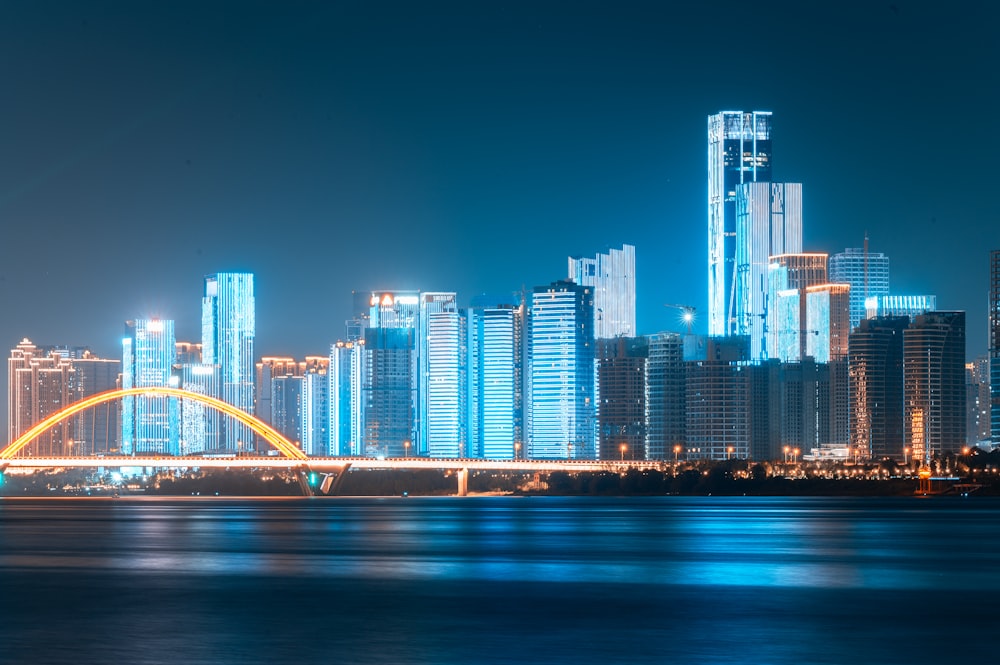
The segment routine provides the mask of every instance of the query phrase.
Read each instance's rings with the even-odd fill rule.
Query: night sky
[[[638,332],[683,329],[668,302],[698,307],[697,332],[705,332],[707,316],[706,116],[723,109],[774,111],[774,180],[803,182],[805,250],[835,252],[864,243],[890,256],[893,293],[938,295],[938,308],[967,310],[969,358],[985,353],[989,248],[1000,248],[998,201],[1000,138],[999,11],[995,2],[490,2],[171,2],[0,2],[0,312],[0,342],[9,350],[24,336],[40,344],[88,345],[104,356],[118,357],[125,319],[150,316],[175,319],[178,340],[199,341],[203,276],[221,270],[252,270],[257,278],[257,355],[324,354],[345,331],[353,289],[456,290],[463,305],[479,292],[506,293],[564,278],[568,255],[591,255],[626,242],[637,246]]]

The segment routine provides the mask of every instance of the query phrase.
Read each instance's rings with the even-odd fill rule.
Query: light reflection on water
[[[34,590],[45,588],[59,600],[67,639],[87,639],[73,630],[74,622],[93,620],[96,632],[111,630],[125,609],[92,603],[113,596],[155,629],[184,625],[170,645],[190,652],[188,662],[272,662],[298,651],[322,656],[335,645],[343,662],[539,662],[542,656],[555,663],[570,652],[577,662],[660,662],[667,651],[675,662],[889,662],[877,636],[904,641],[918,622],[923,646],[911,650],[910,662],[949,654],[945,637],[937,642],[929,619],[943,630],[960,630],[993,611],[985,599],[1000,589],[1000,502],[992,500],[701,498],[619,498],[491,498],[262,500],[0,501],[0,577],[7,607],[22,608],[12,621],[0,624],[0,643],[24,650],[44,648],[50,662],[62,662],[56,640],[35,634],[53,610]],[[765,658],[733,658],[733,651],[749,648],[727,632],[738,629]],[[152,652],[132,651],[120,654],[128,662],[165,662]],[[827,627],[859,636],[854,647],[824,634]],[[828,652],[802,659],[809,640],[827,641]],[[302,633],[292,646],[274,637]],[[962,594],[961,613],[953,612],[955,594]],[[459,642],[444,639],[463,630]],[[538,659],[524,656],[528,644]],[[598,635],[609,643],[594,647]]]

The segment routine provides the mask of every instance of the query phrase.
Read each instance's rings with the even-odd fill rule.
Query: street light
[[[910,447],[904,447],[903,452],[904,450],[904,465],[908,465],[909,461],[909,455],[911,451]]]
[[[731,456],[734,451],[734,447],[730,445],[727,449],[727,460],[731,459]]]
[[[620,446],[621,457],[621,461],[624,461],[624,457],[627,450],[627,444],[623,443]]]
[[[783,449],[784,455],[784,462],[787,463],[790,450],[790,447],[786,445]]]
[[[682,449],[681,445],[677,444],[673,447],[673,451],[675,456],[675,466],[678,461],[678,456]]]
[[[793,451],[793,463],[795,463],[797,458],[798,457],[800,453],[800,449],[796,447]]]
[[[520,458],[520,452],[522,444],[519,441],[514,443],[515,456],[515,460]]]
[[[404,456],[407,457],[409,456],[409,451],[411,444],[412,443],[408,440],[403,441],[404,449]]]

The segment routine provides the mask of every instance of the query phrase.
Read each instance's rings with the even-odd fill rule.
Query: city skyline
[[[987,249],[999,244],[989,156],[1000,150],[997,137],[977,131],[967,115],[995,106],[995,46],[987,31],[996,10],[972,3],[940,20],[934,8],[852,6],[818,9],[776,2],[754,10],[734,3],[720,9],[749,27],[767,22],[783,34],[763,64],[781,65],[782,78],[728,75],[737,45],[710,39],[713,10],[689,6],[682,11],[638,3],[621,10],[581,4],[570,15],[557,6],[501,8],[441,4],[381,13],[363,8],[241,6],[239,13],[181,3],[106,12],[55,1],[61,21],[30,5],[7,9],[2,41],[7,61],[32,65],[9,76],[11,102],[0,114],[11,133],[0,161],[0,214],[5,218],[0,299],[6,313],[0,329],[9,349],[26,336],[40,344],[88,345],[103,357],[115,357],[123,321],[139,316],[177,321],[177,340],[199,339],[197,294],[204,276],[224,269],[257,274],[257,355],[311,355],[344,337],[353,289],[455,291],[462,307],[479,293],[514,292],[560,279],[566,258],[629,244],[636,246],[637,332],[681,331],[683,324],[665,302],[696,307],[695,332],[707,332],[704,132],[706,116],[730,107],[774,112],[774,180],[803,183],[803,250],[835,253],[861,246],[867,231],[872,251],[891,257],[893,293],[936,293],[940,309],[967,311],[969,357],[985,354]],[[850,26],[855,42],[843,45],[834,35]],[[929,35],[949,48],[923,49]]]

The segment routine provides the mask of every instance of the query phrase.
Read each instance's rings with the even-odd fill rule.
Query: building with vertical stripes
[[[855,329],[866,316],[866,300],[871,297],[888,295],[890,286],[890,265],[888,256],[879,252],[870,252],[863,248],[848,248],[843,252],[832,255],[829,259],[829,277],[831,282],[851,284],[850,305],[850,322],[851,330]]]
[[[612,248],[606,253],[599,253],[593,258],[569,257],[568,262],[568,280],[591,288],[594,299],[594,338],[599,339],[621,337],[632,337],[636,335],[635,249],[633,245],[624,244],[620,250]]]
[[[123,339],[122,388],[162,387],[170,385],[176,353],[173,320],[153,319],[138,319],[126,322],[126,334]],[[160,453],[174,455],[180,454],[179,439],[179,405],[176,397],[140,396],[125,396],[122,400],[122,429],[121,450],[123,454]]]

